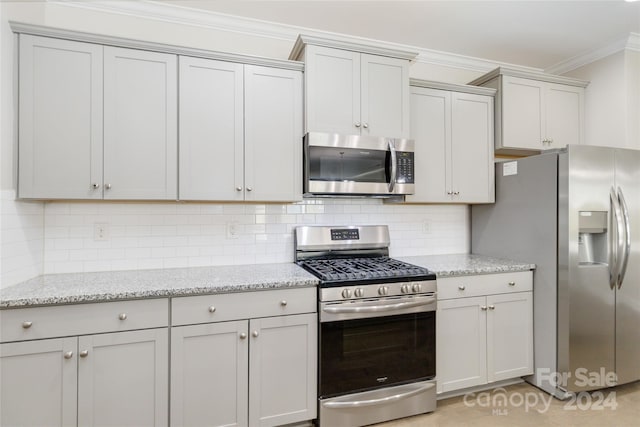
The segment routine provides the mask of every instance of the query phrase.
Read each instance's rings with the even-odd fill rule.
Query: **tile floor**
[[[438,426],[489,426],[493,427],[542,426],[557,426],[640,427],[640,381],[630,384],[589,394],[580,395],[576,401],[560,401],[526,383],[517,384],[500,389],[477,393],[472,396],[460,396],[438,401],[437,410],[432,413],[379,424],[375,427],[415,427]]]

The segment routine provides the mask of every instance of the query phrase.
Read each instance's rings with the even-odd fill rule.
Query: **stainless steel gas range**
[[[319,426],[361,426],[436,410],[435,370],[436,366],[435,336],[436,326],[436,276],[427,269],[389,258],[390,237],[387,226],[306,226],[297,228],[295,234],[296,262],[320,279],[319,294]]]

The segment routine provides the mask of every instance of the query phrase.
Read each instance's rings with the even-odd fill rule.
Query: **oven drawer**
[[[248,292],[172,298],[172,326],[183,325],[265,317],[316,312],[317,296],[315,287],[284,289]]]
[[[438,300],[466,297],[469,297],[516,292],[531,291],[533,287],[531,271],[503,273],[449,277],[439,277],[437,280],[437,289]]]
[[[0,310],[0,338],[2,342],[28,340],[111,332],[161,327],[168,327],[168,299],[138,300],[53,306]]]

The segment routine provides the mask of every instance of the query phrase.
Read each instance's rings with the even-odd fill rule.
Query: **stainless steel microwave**
[[[414,194],[414,144],[413,140],[311,132],[304,136],[304,196],[329,196],[333,195],[372,196],[383,197],[388,196]]]

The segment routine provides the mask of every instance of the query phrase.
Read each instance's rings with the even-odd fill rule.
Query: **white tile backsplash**
[[[293,229],[298,225],[388,224],[391,230],[391,256],[463,253],[469,252],[469,232],[468,207],[464,205],[407,205],[385,204],[381,199],[309,199],[293,204],[176,203],[52,202],[44,203],[44,240],[43,273],[77,272],[237,264],[293,262]],[[109,230],[108,241],[95,241],[94,234],[94,223],[108,224]],[[235,238],[227,235],[227,226],[233,222],[236,232]]]

